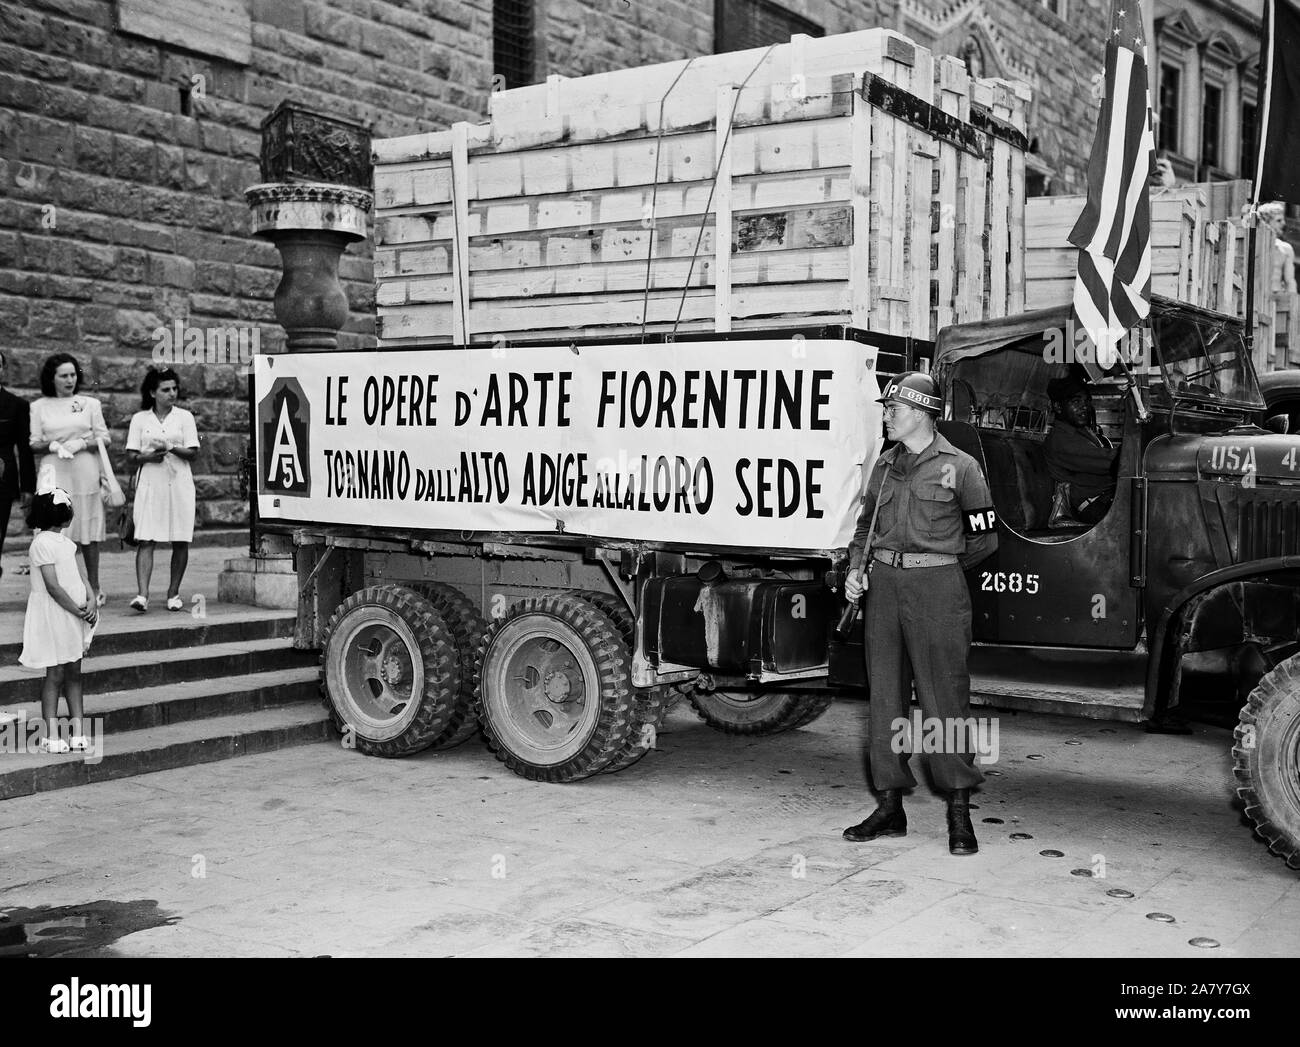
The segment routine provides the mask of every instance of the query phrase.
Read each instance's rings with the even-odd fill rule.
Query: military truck
[[[882,444],[875,390],[902,370],[934,370],[946,394],[941,431],[983,463],[994,496],[1002,547],[969,575],[980,652],[1042,653],[1077,686],[1107,657],[1140,674],[1137,688],[1042,687],[980,677],[974,699],[1175,727],[1173,713],[1192,715],[1190,676],[1233,682],[1211,693],[1238,716],[1235,771],[1248,816],[1275,853],[1300,868],[1300,692],[1297,688],[1298,440],[1268,432],[1239,321],[1160,298],[1139,337],[1150,361],[1136,363],[1134,388],[1098,372],[1098,419],[1120,448],[1116,499],[1094,528],[1051,528],[1042,442],[1051,422],[1044,390],[1073,347],[1065,308],[1024,314],[1025,92],[880,30],[518,89],[494,96],[492,122],[375,143],[378,352],[305,352],[256,357],[251,391],[253,537],[292,541],[301,590],[295,644],[321,650],[323,698],[346,744],[385,758],[458,746],[478,733],[509,770],[535,781],[570,782],[631,767],[651,749],[666,709],[684,696],[711,727],[732,734],[772,734],[811,723],[837,695],[863,696],[862,644],[837,637],[846,551],[864,478]]]
[[[1129,703],[1110,683],[1091,700],[1161,730],[1177,730],[1179,718],[1223,723],[1226,713],[1236,721],[1232,754],[1237,793],[1258,834],[1295,869],[1300,865],[1300,441],[1288,435],[1285,415],[1269,416],[1245,344],[1241,320],[1156,296],[1149,324],[1135,334],[1141,345],[1131,384],[1121,367],[1101,375],[1091,391],[1102,428],[1119,450],[1115,501],[1095,526],[1049,527],[1054,484],[1044,459],[1043,440],[1051,422],[1046,383],[1063,372],[1075,345],[1067,306],[943,330],[935,352],[935,369],[947,400],[941,432],[983,463],[999,517],[1000,549],[970,574],[976,643],[1077,653],[1063,665],[1085,675],[1088,662],[1108,653],[1131,652],[1144,679]],[[1193,673],[1202,686],[1184,686]]]

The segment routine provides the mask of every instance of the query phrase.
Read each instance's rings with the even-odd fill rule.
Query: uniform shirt
[[[854,536],[849,548],[851,570],[861,567],[873,512],[878,498],[880,502],[873,548],[907,553],[931,552],[957,555],[963,570],[992,554],[998,546],[995,531],[966,538],[964,513],[988,509],[992,504],[990,491],[977,461],[936,432],[933,441],[919,453],[911,455],[901,443],[881,454],[870,477]]]
[[[1112,491],[1116,488],[1115,472],[1118,450],[1111,445],[1109,440],[1091,430],[1076,426],[1062,418],[1058,418],[1043,444],[1044,459],[1053,481],[1071,483],[1071,494],[1075,505],[1101,494]]]

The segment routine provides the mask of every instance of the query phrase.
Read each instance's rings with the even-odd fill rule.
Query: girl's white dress
[[[134,500],[135,538],[140,541],[175,542],[192,542],[196,511],[196,493],[189,462],[169,453],[162,462],[145,464],[141,467]],[[198,448],[199,442],[194,416],[189,411],[173,406],[161,422],[153,410],[138,411],[131,419],[126,445],[127,450],[150,452],[166,442],[188,448]]]
[[[76,563],[77,544],[59,531],[43,530],[36,533],[30,545],[29,554],[31,587],[24,625],[24,645],[18,661],[27,668],[42,669],[81,660],[90,644],[95,627],[60,607],[46,589],[41,565],[53,565],[60,585],[76,603],[84,603],[88,595]]]
[[[99,400],[79,393],[71,397],[41,397],[30,404],[30,437],[33,442],[68,441],[76,438],[85,439],[87,446],[70,460],[61,458],[55,453],[46,453],[37,466],[53,465],[56,485],[68,493],[73,503],[74,519],[68,530],[69,537],[80,545],[103,541],[105,537],[105,515],[100,486],[101,465],[95,438],[107,441],[109,436]]]

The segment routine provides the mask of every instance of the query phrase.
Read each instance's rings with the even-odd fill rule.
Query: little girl
[[[41,751],[49,753],[85,752],[91,747],[82,729],[83,703],[82,698],[81,659],[88,648],[97,618],[97,607],[88,599],[89,587],[85,563],[76,544],[61,532],[71,523],[74,513],[70,496],[54,485],[52,470],[43,467],[27,521],[35,533],[29,552],[31,587],[24,626],[24,646],[18,661],[28,668],[47,669],[42,691],[42,714],[48,734],[41,742]],[[56,723],[59,693],[66,695],[72,731],[70,742],[59,739]]]

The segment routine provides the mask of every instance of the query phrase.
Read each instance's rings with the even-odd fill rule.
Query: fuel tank
[[[830,629],[843,603],[823,582],[744,578],[706,582],[693,575],[652,578],[643,589],[644,654],[651,666],[688,666],[757,680],[798,673],[806,674],[826,666]]]

